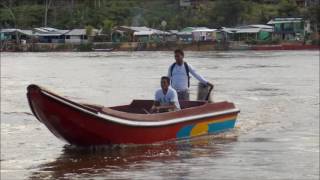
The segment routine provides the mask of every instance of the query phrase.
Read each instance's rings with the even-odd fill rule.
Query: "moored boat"
[[[281,44],[277,45],[254,45],[250,48],[253,50],[319,50],[320,48],[320,46],[318,45],[313,45],[295,44]]]
[[[54,135],[70,144],[81,146],[115,144],[148,144],[163,141],[186,138],[208,134],[223,132],[234,128],[239,109],[236,108],[233,103],[225,102],[210,103],[205,101],[180,101],[181,110],[172,112],[150,114],[148,111],[153,104],[153,100],[134,100],[128,105],[110,107],[88,104],[79,103],[58,95],[37,85],[29,85],[27,89],[27,96],[32,112],[38,120],[44,124]]]
[[[102,52],[109,52],[114,50],[114,48],[107,48],[103,49],[99,48],[101,49],[97,48],[92,48],[93,51]]]

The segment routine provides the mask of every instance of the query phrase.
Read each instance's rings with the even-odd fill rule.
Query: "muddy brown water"
[[[152,99],[154,91],[159,87],[159,77],[166,74],[169,66],[173,61],[173,52],[113,52],[65,53],[1,53],[1,179],[220,179],[245,179],[250,180],[299,179],[314,180],[319,179],[319,51],[232,51],[228,52],[186,52],[186,61],[194,66],[196,70],[215,85],[213,101],[233,101],[241,110],[235,130],[223,134],[167,143],[140,146],[126,145],[111,147],[93,147],[85,149],[73,147],[58,139],[31,114],[26,98],[26,87],[33,82],[77,101],[99,104],[109,106],[127,104],[133,99]],[[197,80],[191,78],[191,98],[196,98]]]

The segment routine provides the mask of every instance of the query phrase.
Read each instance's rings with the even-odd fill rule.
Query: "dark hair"
[[[184,54],[183,50],[179,49],[176,49],[174,52],[175,54],[178,53],[182,55],[183,57],[184,55]]]
[[[166,80],[170,86],[170,78],[167,76],[162,76],[161,78],[161,82],[162,80]]]

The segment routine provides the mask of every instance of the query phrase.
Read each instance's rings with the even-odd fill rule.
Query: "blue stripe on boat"
[[[230,120],[222,122],[216,123],[212,123],[208,125],[208,133],[215,133],[223,131],[227,129],[234,128],[235,122],[236,120],[234,119],[232,120]]]
[[[177,138],[189,137],[192,129],[194,126],[195,125],[188,125],[186,126],[185,126],[181,129],[179,130],[176,136],[177,136]]]

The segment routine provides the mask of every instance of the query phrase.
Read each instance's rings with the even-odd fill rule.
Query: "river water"
[[[319,179],[319,51],[232,51],[228,52],[186,52],[185,60],[196,68],[198,72],[215,85],[213,101],[232,101],[241,110],[235,130],[220,135],[208,136],[170,143],[136,146],[131,145],[111,147],[81,149],[70,146],[59,140],[31,114],[26,97],[26,87],[32,83],[43,86],[76,101],[100,104],[108,106],[127,104],[133,99],[152,99],[154,91],[159,87],[159,78],[167,73],[168,66],[173,62],[173,52],[135,52],[43,53],[1,53],[1,179],[167,179],[239,179],[254,180],[281,179],[314,180]],[[192,100],[196,97],[196,80],[191,78]]]

